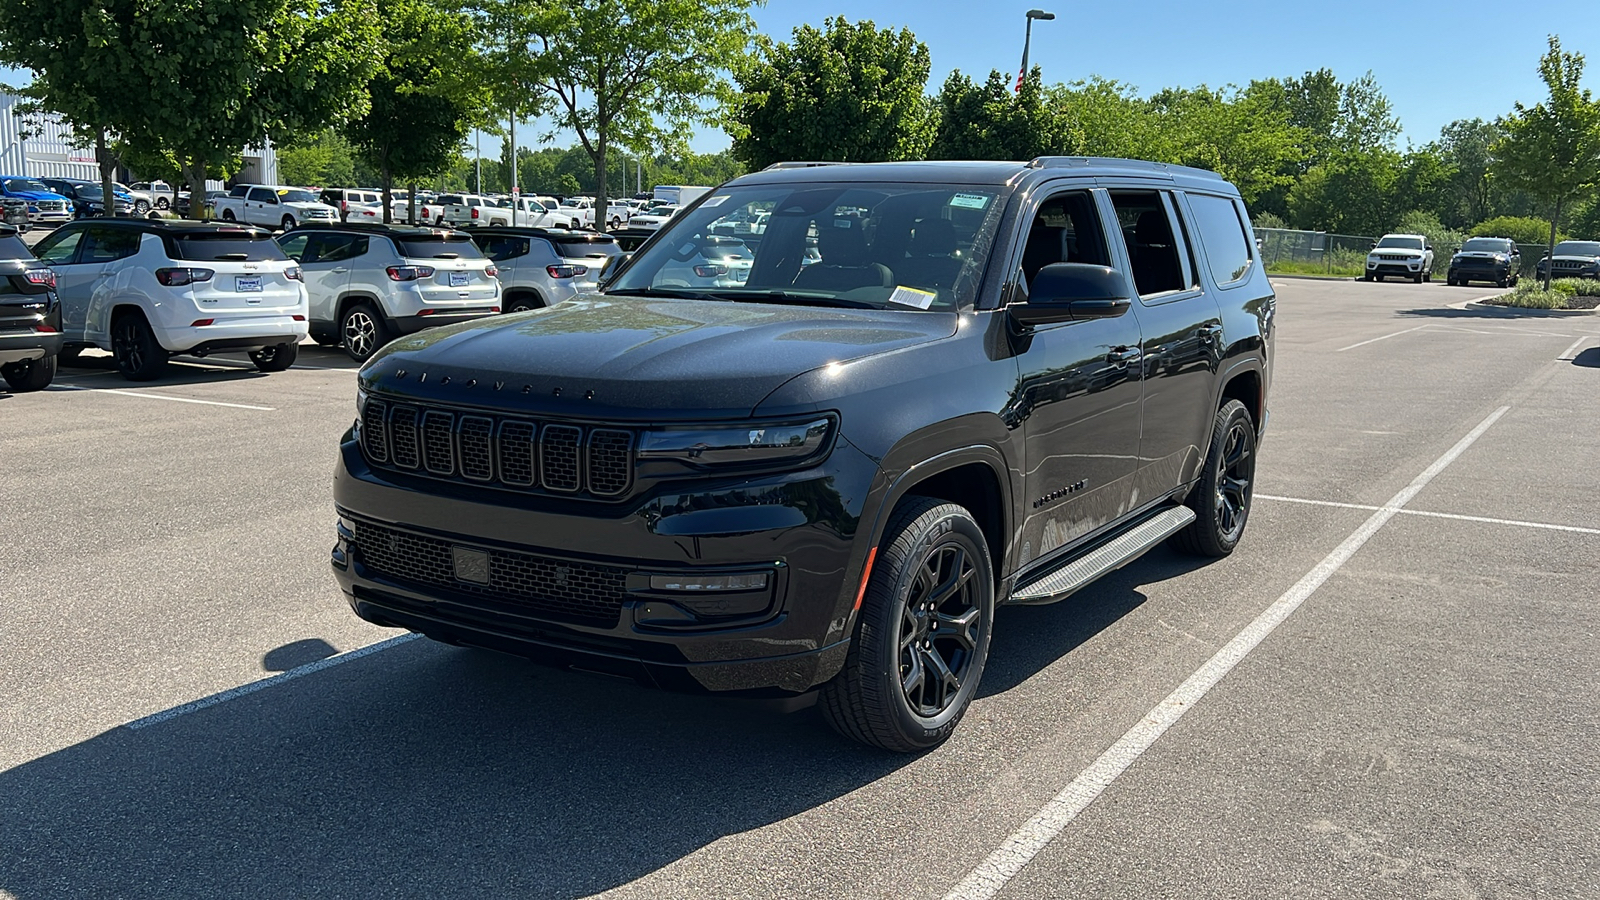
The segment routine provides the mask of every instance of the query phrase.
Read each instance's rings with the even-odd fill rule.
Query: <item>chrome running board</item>
[[[1062,600],[1104,575],[1121,567],[1143,555],[1157,544],[1186,527],[1196,519],[1195,512],[1185,505],[1166,509],[1089,551],[1014,588],[1007,603],[1018,605],[1044,605]]]

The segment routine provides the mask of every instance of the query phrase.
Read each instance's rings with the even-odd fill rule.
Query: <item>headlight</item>
[[[821,457],[830,445],[834,424],[833,419],[824,417],[800,421],[730,425],[678,426],[650,430],[641,436],[638,454],[642,463],[674,463],[687,468],[701,470],[717,470],[778,465],[797,465]]]
[[[364,412],[370,398],[370,393],[358,386],[356,398],[356,405],[358,418],[364,415]]]

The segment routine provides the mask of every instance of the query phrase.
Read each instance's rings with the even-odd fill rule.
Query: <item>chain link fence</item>
[[[1364,273],[1366,256],[1378,238],[1372,237],[1287,229],[1255,228],[1255,234],[1261,242],[1262,259],[1268,271],[1285,274],[1339,275],[1357,277]],[[1538,263],[1546,254],[1548,245],[1519,243],[1520,275],[1531,278],[1535,275]],[[1451,258],[1460,248],[1460,241],[1435,244],[1434,274],[1442,279],[1449,267]]]

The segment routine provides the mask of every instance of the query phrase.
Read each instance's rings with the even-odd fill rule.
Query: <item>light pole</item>
[[[1029,52],[1031,41],[1031,27],[1034,19],[1047,21],[1055,19],[1055,14],[1039,9],[1031,9],[1026,14],[1027,23],[1024,48],[1021,67],[1014,91],[1019,93],[1028,71]]]

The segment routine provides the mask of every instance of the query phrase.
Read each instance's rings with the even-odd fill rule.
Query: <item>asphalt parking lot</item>
[[[1597,897],[1600,889],[1600,515],[1594,503],[1600,440],[1600,318],[1453,309],[1483,289],[1282,280],[1275,384],[1249,533],[1233,557],[1206,565],[1161,549],[1058,606],[1002,609],[981,696],[950,743],[922,757],[889,756],[836,738],[816,713],[672,694],[396,635],[351,615],[327,568],[333,521],[329,494],[336,440],[354,416],[353,366],[342,354],[307,346],[292,371],[262,376],[238,358],[181,362],[156,384],[124,383],[104,356],[87,355],[42,394],[0,395],[6,552],[0,582],[0,897],[780,897],[969,898]]]

